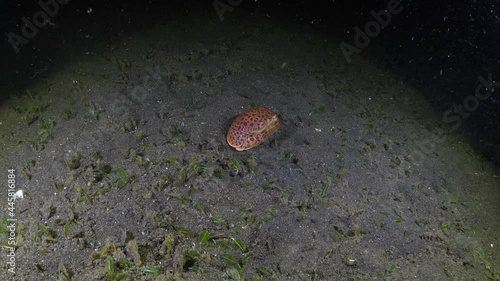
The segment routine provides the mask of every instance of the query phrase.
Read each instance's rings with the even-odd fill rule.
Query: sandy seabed
[[[281,23],[260,14],[226,18],[223,24],[203,14],[168,20],[140,32],[119,36],[38,77],[34,85],[0,105],[0,161],[6,183],[9,169],[15,169],[16,190],[23,190],[25,199],[17,199],[12,218],[4,206],[2,243],[8,243],[10,218],[16,219],[15,275],[9,272],[7,250],[2,257],[1,280],[124,280],[500,280],[500,176],[494,166],[472,148],[465,139],[442,121],[442,112],[436,112],[418,92],[399,78],[396,72],[356,54],[349,65],[339,48],[340,41],[303,26]],[[284,125],[267,142],[247,152],[236,152],[224,142],[228,126],[240,112],[259,104],[270,108],[278,114]],[[4,192],[2,207],[8,203]]]

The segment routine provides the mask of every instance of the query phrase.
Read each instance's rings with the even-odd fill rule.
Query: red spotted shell
[[[277,115],[269,109],[264,107],[254,107],[240,114],[233,122],[229,128],[227,135],[227,143],[238,151],[242,151],[250,149],[262,143],[271,135],[276,132],[281,125],[281,123]]]

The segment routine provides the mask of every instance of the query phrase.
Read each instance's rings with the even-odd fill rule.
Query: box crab
[[[238,116],[233,122],[229,128],[227,135],[227,143],[238,151],[243,151],[248,150],[262,143],[270,136],[278,130],[281,125],[281,123],[277,115],[269,109],[261,106],[249,109]]]

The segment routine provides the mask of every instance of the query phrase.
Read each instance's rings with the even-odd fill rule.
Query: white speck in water
[[[19,190],[14,194],[14,198],[17,199],[23,199],[24,197],[23,190]]]

